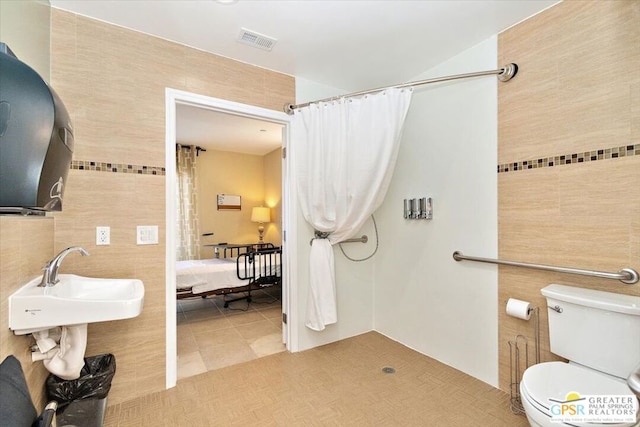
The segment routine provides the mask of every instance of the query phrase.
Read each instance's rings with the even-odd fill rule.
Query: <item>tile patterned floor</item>
[[[238,301],[230,304],[229,308],[223,308],[223,296],[179,300],[177,318],[178,380],[209,371],[244,362],[286,350],[282,342],[282,327],[281,323],[282,313],[279,288],[270,288],[253,292],[253,302],[248,305],[246,301]]]
[[[282,352],[182,379],[174,388],[108,407],[105,422],[106,427],[153,426],[372,426],[516,427],[528,425],[525,417],[513,415],[509,409],[509,395],[435,360],[420,354],[375,332],[372,332],[299,353]],[[393,374],[386,374],[381,369],[390,366],[397,371]]]

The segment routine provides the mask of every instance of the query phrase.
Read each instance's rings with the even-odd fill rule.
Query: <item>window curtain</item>
[[[197,180],[196,167],[197,151],[195,146],[183,146],[178,143],[176,147],[177,193],[177,239],[176,258],[178,261],[183,260],[200,259],[200,240],[197,195]]]
[[[392,176],[399,147],[403,124],[410,104],[412,91],[408,89],[389,89],[377,94],[354,99],[342,99],[338,101],[311,105],[295,111],[292,126],[291,156],[302,211],[305,219],[316,231],[316,237],[312,241],[309,264],[310,280],[306,318],[306,326],[313,330],[320,331],[327,325],[337,323],[336,296],[333,245],[354,236],[366,220],[382,204]]]

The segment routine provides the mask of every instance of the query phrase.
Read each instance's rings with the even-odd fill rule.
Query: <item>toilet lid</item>
[[[531,403],[536,405],[538,409],[547,414],[551,405],[555,403],[551,399],[562,402],[566,400],[568,393],[574,392],[580,395],[610,395],[635,396],[624,381],[616,379],[601,373],[577,365],[560,362],[548,362],[531,366],[524,372],[521,384]],[[633,425],[636,423],[626,424],[622,423],[617,425]]]

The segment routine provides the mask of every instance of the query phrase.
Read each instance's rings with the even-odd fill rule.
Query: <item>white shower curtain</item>
[[[307,222],[315,228],[316,234],[327,238],[315,238],[312,242],[310,257],[310,288],[307,307],[306,326],[320,332],[327,325],[337,322],[335,273],[332,245],[352,237],[360,229],[364,222],[382,203],[392,176],[398,151],[403,124],[411,101],[411,89],[389,89],[377,94],[354,99],[342,99],[338,101],[316,104],[296,110],[292,124],[292,141],[290,150],[302,211]]]

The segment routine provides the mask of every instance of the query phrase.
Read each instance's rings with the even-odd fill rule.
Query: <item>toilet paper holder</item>
[[[508,341],[510,353],[510,408],[512,412],[517,415],[525,414],[520,395],[520,383],[522,373],[530,366],[529,361],[529,340],[525,335],[517,334],[514,339]],[[535,341],[534,343],[535,363],[540,363],[540,340],[539,317],[539,307],[531,307],[529,303],[525,301],[516,300],[517,302],[526,304],[526,317],[522,317],[522,313],[506,313],[509,315],[527,321],[533,316]],[[524,365],[521,357],[524,351]],[[505,303],[509,306],[509,300]],[[559,306],[560,312],[563,310]]]

